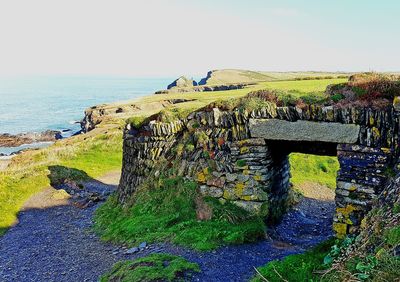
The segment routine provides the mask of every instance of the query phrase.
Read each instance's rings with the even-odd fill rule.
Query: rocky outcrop
[[[192,79],[189,79],[183,76],[180,77],[167,86],[167,89],[176,88],[174,87],[181,88],[197,86],[197,82]]]
[[[120,103],[104,105],[100,105],[89,108],[85,110],[85,115],[81,123],[82,132],[86,133],[92,130],[97,126],[102,123],[112,122],[115,120],[127,119],[138,114],[143,115],[151,115],[151,113],[156,113],[164,109],[176,104],[189,102],[194,100],[188,99],[182,99],[171,99],[152,102],[148,102],[142,103],[138,102],[132,103],[133,102]]]
[[[199,82],[198,84],[199,86],[204,85],[206,85],[208,80],[210,79],[213,73],[213,71],[209,71],[209,73],[208,71],[206,77],[202,78]]]
[[[20,146],[24,144],[30,144],[38,142],[52,142],[62,138],[61,132],[58,131],[48,130],[40,133],[23,133],[15,135],[7,134],[0,134],[0,147],[15,147]]]
[[[156,91],[155,94],[163,94],[178,93],[199,92],[207,92],[220,91],[224,91],[242,89],[253,84],[248,83],[247,84],[243,83],[242,83],[238,84],[218,85],[208,86],[204,86],[186,87],[182,88],[176,87],[174,87],[168,90],[164,90]]]

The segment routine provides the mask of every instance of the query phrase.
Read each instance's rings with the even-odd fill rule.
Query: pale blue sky
[[[299,0],[270,1],[266,0],[145,0],[141,1],[135,0],[58,0],[12,1],[0,0],[0,74],[106,74],[148,76],[166,76],[182,74],[195,75],[204,74],[208,69],[233,68],[286,71],[293,70],[365,71],[400,71],[400,33],[400,1],[390,0],[337,0],[333,1]]]

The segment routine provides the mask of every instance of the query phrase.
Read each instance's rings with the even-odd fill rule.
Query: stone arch
[[[285,209],[289,184],[289,172],[288,153],[295,151],[338,156],[340,167],[337,178],[336,201],[337,206],[333,227],[339,238],[349,233],[356,233],[365,213],[371,208],[373,199],[382,191],[387,178],[385,170],[393,166],[393,161],[398,154],[398,116],[393,107],[379,110],[368,108],[336,108],[311,105],[306,108],[290,107],[278,107],[272,103],[267,106],[250,112],[237,110],[225,111],[216,108],[194,112],[185,119],[167,123],[152,121],[137,129],[130,125],[125,128],[124,137],[124,150],[122,174],[118,192],[119,202],[124,203],[134,192],[136,187],[146,179],[157,168],[158,162],[161,158],[172,160],[178,158],[175,149],[186,137],[192,141],[192,150],[184,150],[179,156],[179,173],[197,181],[203,194],[218,198],[222,201],[228,200],[252,212],[278,218]]]

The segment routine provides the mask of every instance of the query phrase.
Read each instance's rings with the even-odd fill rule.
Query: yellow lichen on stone
[[[243,175],[249,175],[250,174],[250,170],[246,169],[244,170],[243,171]]]
[[[332,121],[334,120],[334,112],[333,110],[329,110],[328,109],[327,114],[326,116],[327,120]]]
[[[391,152],[390,148],[383,148],[385,147],[381,148],[381,151],[385,153],[385,154],[389,154]]]
[[[261,181],[261,175],[254,175],[254,180],[259,181]]]
[[[203,172],[199,172],[197,175],[197,181],[201,183],[205,183],[206,182],[206,178],[204,173]]]
[[[348,204],[350,205],[348,205],[344,208],[338,208],[336,209],[336,213],[341,214],[346,220],[352,212],[358,209],[352,205]]]
[[[235,194],[239,197],[241,197],[243,193],[244,187],[245,189],[245,184],[241,182],[238,182],[235,186]]]
[[[350,204],[343,208],[336,208],[336,215],[340,222],[336,223],[333,224],[333,228],[338,238],[344,238],[347,234],[347,226],[349,225],[353,225],[353,223],[350,218],[350,214],[357,210],[358,210],[358,208]]]
[[[370,126],[374,125],[375,121],[373,117],[374,116],[370,116],[369,121]]]
[[[375,127],[372,128],[373,136],[380,138],[379,137],[381,136],[380,133],[379,129]]]
[[[395,96],[393,101],[393,105],[395,109],[395,110],[399,110],[400,108],[400,96]]]
[[[366,218],[363,218],[361,221],[360,227],[363,229],[365,229],[367,226],[367,222]]]
[[[349,187],[348,191],[352,192],[353,191],[357,190],[357,187],[353,185],[350,187]]]
[[[250,151],[249,147],[243,146],[245,147],[241,147],[240,149],[240,153],[243,154],[248,153]]]
[[[335,233],[337,238],[342,239],[346,237],[347,233],[347,224],[343,223],[333,223],[333,229]]]

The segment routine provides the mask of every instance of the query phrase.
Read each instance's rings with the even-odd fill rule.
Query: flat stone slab
[[[325,122],[318,122],[299,120],[295,122],[285,121],[287,120],[271,119],[250,119],[249,124],[251,137],[256,138],[262,138],[272,140],[299,141],[317,141],[322,142],[343,143],[352,144],[357,142],[360,129],[360,125]]]

